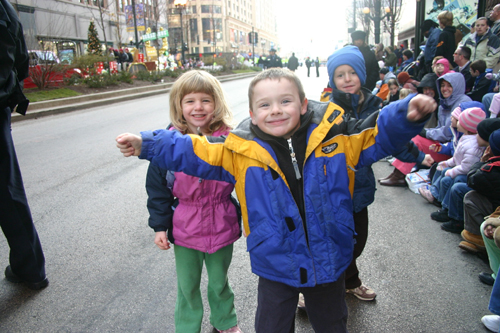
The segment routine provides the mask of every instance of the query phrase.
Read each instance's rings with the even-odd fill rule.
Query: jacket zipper
[[[289,147],[290,154],[296,177],[296,179],[301,179],[300,171],[299,170],[298,164],[295,153],[293,147],[291,138],[287,139],[287,140]]]

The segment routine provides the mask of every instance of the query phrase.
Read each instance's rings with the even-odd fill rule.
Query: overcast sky
[[[344,0],[317,0],[313,1],[301,0],[275,0],[278,31],[281,49],[280,56],[285,57],[294,51],[299,58],[308,56],[326,59],[330,54],[334,52],[336,45],[347,37],[347,33],[346,6],[351,2]]]

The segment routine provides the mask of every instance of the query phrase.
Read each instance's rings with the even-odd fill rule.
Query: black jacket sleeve
[[[172,207],[174,204],[175,199],[171,191],[167,186],[166,176],[168,171],[157,167],[151,164],[150,164],[147,172],[146,181],[146,190],[148,195],[147,206],[150,215],[149,218],[149,225],[155,232],[162,231],[171,231],[172,227],[173,210]]]
[[[471,168],[467,176],[467,185],[489,199],[496,204],[500,203],[500,159],[496,158],[496,161],[491,159],[486,162],[476,162]]]
[[[467,95],[474,101],[482,102],[482,98],[485,94],[489,92],[489,90],[492,81],[487,79],[486,77],[481,78],[479,81]]]

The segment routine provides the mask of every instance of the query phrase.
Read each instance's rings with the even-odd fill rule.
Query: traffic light
[[[184,43],[183,47],[183,51],[188,51],[187,43]]]
[[[258,33],[256,32],[254,32],[254,44],[257,44],[258,42]]]

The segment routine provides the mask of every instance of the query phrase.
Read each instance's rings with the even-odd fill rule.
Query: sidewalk
[[[134,99],[146,97],[169,92],[174,82],[169,82],[140,87],[86,95],[32,103],[29,104],[28,110],[25,116],[15,113],[12,114],[12,122],[14,122],[46,116],[80,110],[95,107],[102,106]],[[225,75],[216,77],[221,82],[223,82],[252,77],[259,72],[252,72],[250,73]]]

